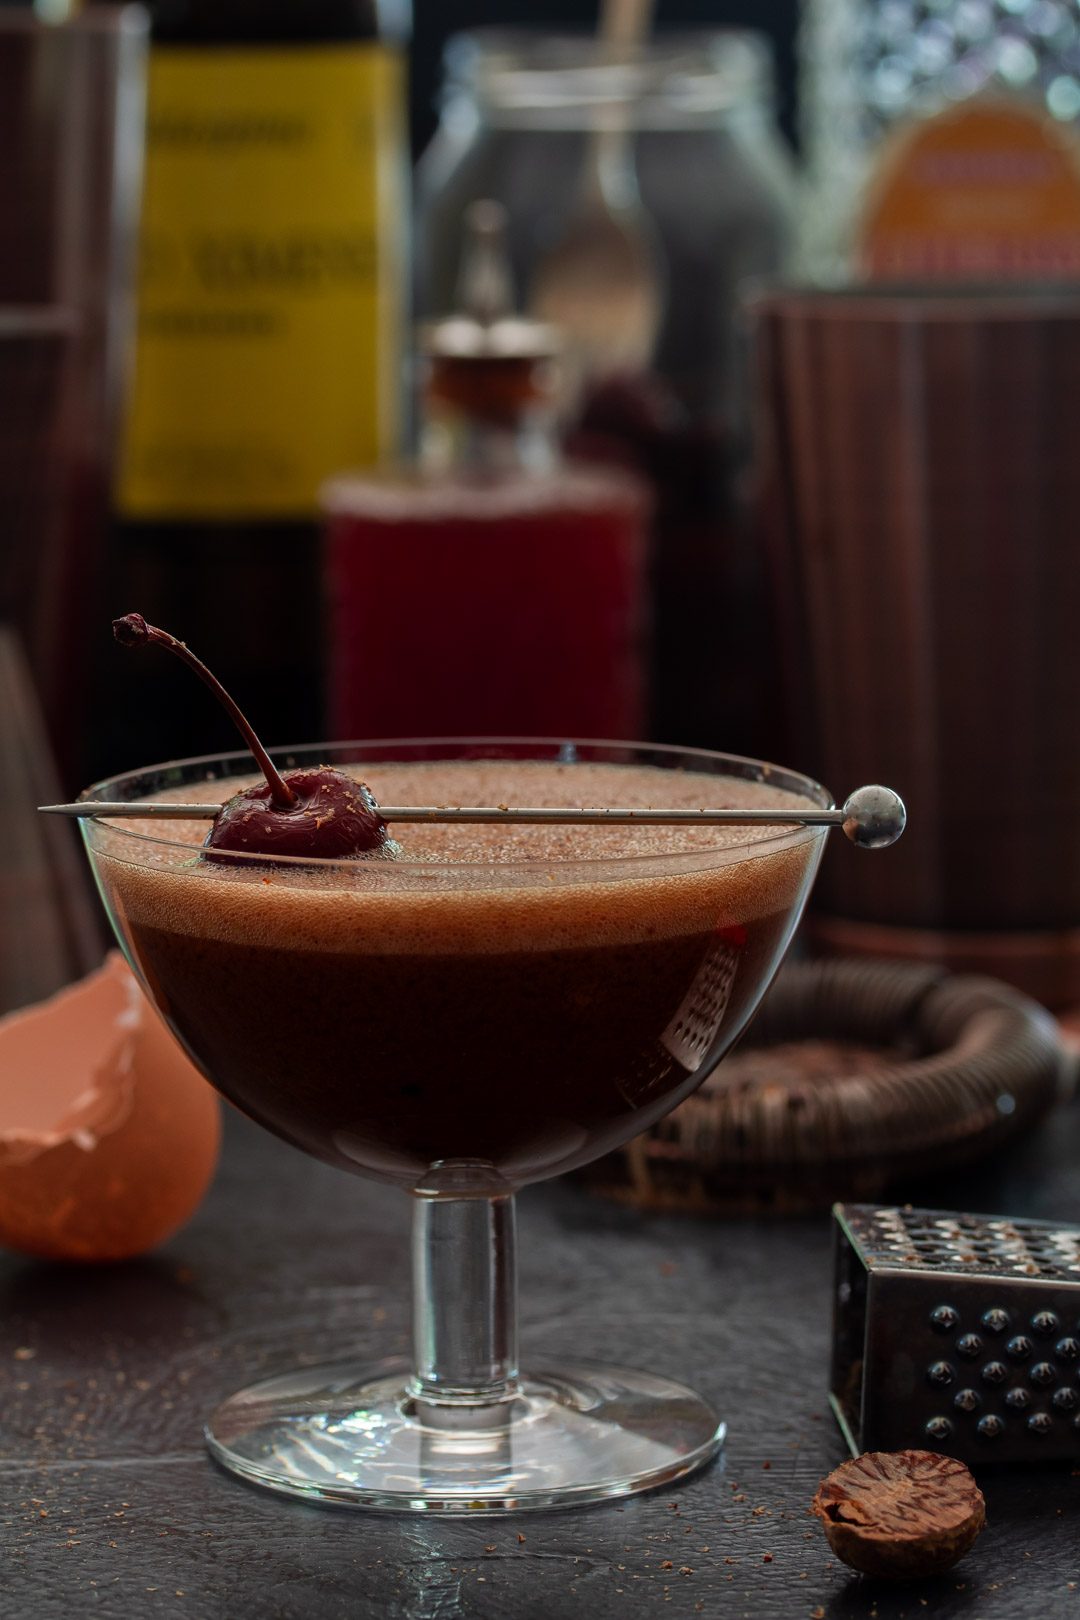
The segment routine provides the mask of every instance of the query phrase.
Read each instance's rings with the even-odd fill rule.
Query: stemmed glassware
[[[81,823],[98,886],[125,954],[171,1028],[216,1087],[253,1118],[318,1158],[403,1187],[413,1198],[413,1365],[337,1363],[263,1381],[223,1402],[206,1427],[212,1455],[240,1475],[281,1492],[350,1505],[463,1513],[550,1506],[617,1496],[671,1481],[708,1460],[721,1444],[725,1427],[701,1396],[659,1375],[586,1363],[522,1373],[517,1356],[513,1194],[521,1186],[582,1165],[640,1132],[702,1082],[744,1028],[784,954],[814,878],[826,834],[822,827],[654,830],[644,845],[608,828],[576,831],[573,840],[489,830],[452,850],[403,827],[396,857],[348,861],[199,853],[206,824],[85,819]],[[326,763],[355,771],[384,801],[495,802],[619,803],[648,789],[653,803],[732,804],[742,794],[778,791],[803,808],[830,806],[829,794],[800,774],[720,754],[630,745],[476,740],[319,746],[274,755],[280,768]],[[107,800],[226,798],[253,770],[247,753],[158,765],[97,784],[85,797]]]

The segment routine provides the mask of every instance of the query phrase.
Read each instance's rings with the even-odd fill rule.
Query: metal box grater
[[[901,1207],[840,1204],[834,1206],[835,1260],[834,1326],[829,1401],[852,1453],[910,1447],[939,1450],[968,1462],[1056,1460],[1080,1455],[1080,1227]]]

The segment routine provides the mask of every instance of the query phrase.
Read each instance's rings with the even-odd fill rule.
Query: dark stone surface
[[[218,1472],[201,1450],[200,1420],[217,1399],[258,1374],[349,1352],[376,1359],[407,1347],[407,1200],[326,1169],[233,1117],[218,1183],[194,1223],[154,1258],[123,1266],[84,1271],[0,1258],[0,1615],[35,1620],[72,1616],[304,1620],[389,1616],[409,1620],[616,1620],[654,1613],[787,1620],[1080,1615],[1080,1554],[1075,1530],[1079,1484],[1069,1465],[985,1474],[990,1527],[950,1577],[893,1588],[851,1577],[833,1558],[806,1507],[820,1477],[845,1455],[825,1405],[830,1296],[827,1219],[767,1222],[661,1218],[619,1209],[570,1184],[536,1189],[521,1200],[524,1358],[592,1355],[673,1373],[717,1400],[731,1429],[724,1461],[679,1489],[592,1509],[468,1521],[394,1517],[306,1507],[247,1487]],[[1075,1220],[1080,1209],[1080,1118],[1063,1111],[1003,1161],[964,1178],[906,1190],[919,1202]]]

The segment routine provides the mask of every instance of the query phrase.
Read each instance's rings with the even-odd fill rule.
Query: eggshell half
[[[159,1244],[193,1215],[210,1184],[220,1145],[220,1109],[217,1097],[174,1040],[118,953],[111,953],[101,969],[47,1001],[0,1019],[0,1244],[22,1253],[49,1259],[103,1261],[131,1258]]]

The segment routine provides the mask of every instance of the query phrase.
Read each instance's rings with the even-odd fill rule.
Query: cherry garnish
[[[113,632],[119,644],[129,647],[161,645],[179,657],[213,690],[237,726],[267,780],[238,793],[225,803],[212,825],[203,847],[217,851],[323,859],[359,857],[388,845],[388,829],[366,784],[326,765],[293,770],[282,775],[273,764],[246,717],[207,667],[179,639],[149,624],[140,614],[132,613],[113,621]]]
[[[288,772],[284,779],[294,797],[294,805],[281,810],[273,802],[273,788],[268,784],[256,784],[227,801],[214,821],[206,843],[214,849],[272,855],[318,858],[348,858],[365,854],[387,844],[387,824],[379,817],[376,802],[366,785],[328,766],[320,766]]]

